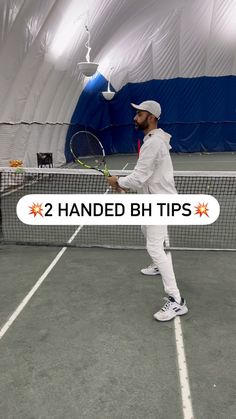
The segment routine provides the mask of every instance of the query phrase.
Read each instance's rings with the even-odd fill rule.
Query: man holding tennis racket
[[[173,169],[171,158],[169,152],[171,147],[169,143],[171,136],[158,127],[158,123],[161,113],[161,108],[159,102],[149,100],[143,102],[139,105],[131,104],[132,107],[136,109],[136,114],[134,120],[136,129],[142,130],[145,135],[137,163],[131,174],[125,177],[120,177],[112,176],[107,178],[108,184],[118,191],[126,190],[132,190],[147,194],[177,194],[174,182]],[[146,247],[153,263],[147,268],[140,270],[145,275],[161,275],[165,292],[168,296],[164,305],[158,312],[153,315],[155,319],[161,321],[168,321],[179,315],[187,314],[188,310],[185,299],[181,297],[176,281],[170,252],[165,252],[164,247],[164,242],[168,237],[167,226],[157,225],[147,226],[142,226],[142,230],[146,238]]]

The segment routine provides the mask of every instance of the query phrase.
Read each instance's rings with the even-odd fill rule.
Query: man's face
[[[134,118],[135,126],[135,127],[137,130],[141,130],[143,131],[149,128],[149,121],[150,113],[146,111],[137,111],[137,112]]]

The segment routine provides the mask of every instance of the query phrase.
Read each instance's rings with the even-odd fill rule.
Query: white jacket
[[[119,178],[118,183],[122,187],[146,194],[173,194],[177,193],[174,182],[172,161],[169,152],[171,148],[169,143],[171,136],[160,128],[150,131],[144,138],[144,142],[141,148],[138,161],[132,173],[128,176]]]

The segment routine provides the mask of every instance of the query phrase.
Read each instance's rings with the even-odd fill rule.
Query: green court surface
[[[163,290],[160,277],[145,277],[138,271],[149,262],[146,252],[140,250],[83,249],[67,249],[13,323],[2,337],[0,344],[1,358],[0,401],[1,417],[5,419],[68,419],[143,419],[188,418],[182,402],[175,334],[175,322],[161,323],[155,321],[151,315],[162,305]],[[235,350],[235,336],[233,332],[235,320],[235,254],[231,252],[185,252],[175,251],[172,256],[179,286],[188,303],[189,311],[181,320],[194,419],[227,419],[235,417],[235,377],[233,373],[233,361]],[[5,246],[0,248],[1,266],[0,284],[1,290],[1,322],[3,326],[56,256],[60,249],[43,247]]]
[[[236,171],[236,153],[232,152],[226,152],[222,153],[218,152],[216,153],[171,153],[174,170],[179,171],[185,170],[188,171]],[[132,170],[137,160],[137,155],[113,155],[111,156],[107,156],[107,160],[109,167],[113,169],[117,169],[124,168],[128,170]]]

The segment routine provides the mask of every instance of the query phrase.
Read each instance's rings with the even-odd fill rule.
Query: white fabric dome
[[[118,92],[126,83],[141,82],[154,79],[191,78],[202,76],[217,76],[236,75],[236,0],[148,0],[144,2],[140,0],[46,0],[2,0],[0,6],[0,23],[1,27],[0,48],[0,144],[1,150],[0,165],[7,166],[10,159],[18,158],[23,160],[26,166],[36,166],[36,152],[41,151],[53,152],[55,165],[59,166],[65,162],[64,151],[66,132],[79,97],[88,80],[78,72],[78,62],[85,61],[87,34],[84,25],[88,25],[91,35],[91,60],[99,63],[98,70],[107,80],[112,66],[114,69],[111,82]]]

